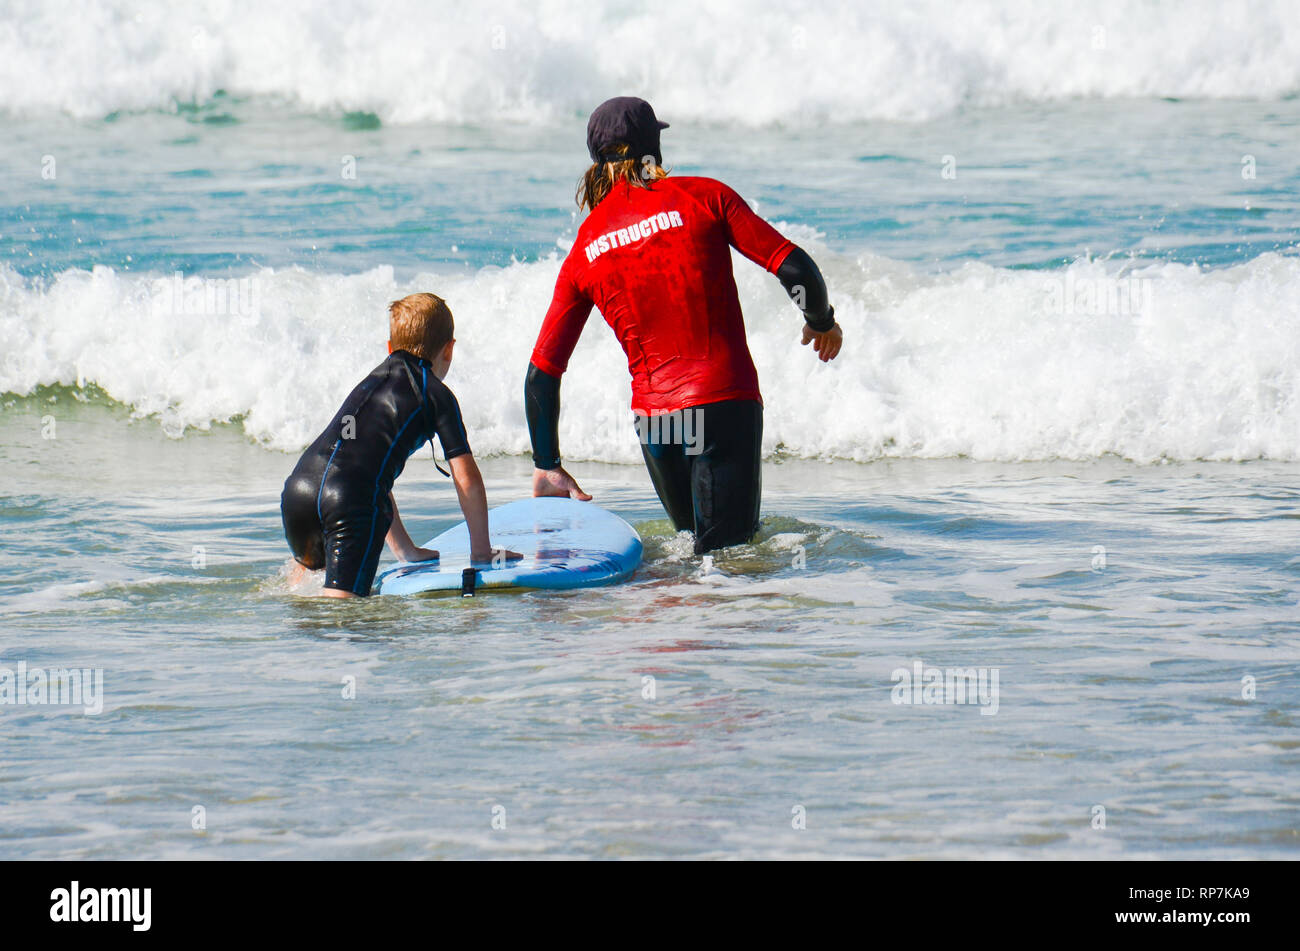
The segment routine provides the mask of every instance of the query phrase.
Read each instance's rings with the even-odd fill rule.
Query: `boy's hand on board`
[[[840,350],[842,345],[842,331],[837,322],[830,330],[822,333],[815,332],[808,326],[804,325],[801,345],[806,345],[812,341],[815,351],[822,362],[833,360]]]
[[[533,497],[568,497],[582,501],[590,501],[593,497],[581,489],[574,478],[561,467],[552,470],[535,469],[533,476]]]

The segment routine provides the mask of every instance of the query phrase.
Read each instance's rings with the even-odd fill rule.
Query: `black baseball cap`
[[[615,97],[604,102],[591,113],[587,129],[587,146],[593,162],[622,160],[627,156],[606,155],[604,151],[623,142],[631,147],[634,157],[653,155],[657,164],[663,165],[660,150],[660,131],[670,126],[658,120],[651,105],[643,99],[632,97]]]

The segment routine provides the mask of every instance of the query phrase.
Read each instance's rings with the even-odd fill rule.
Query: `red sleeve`
[[[592,301],[578,288],[573,280],[568,258],[558,276],[550,306],[542,324],[530,361],[540,369],[555,377],[561,376],[567,368],[568,361],[579,339],[593,305]]]
[[[718,181],[716,196],[717,212],[728,233],[729,243],[749,259],[770,272],[775,273],[795,245],[755,213],[734,190]]]

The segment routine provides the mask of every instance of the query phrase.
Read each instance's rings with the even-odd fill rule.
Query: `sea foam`
[[[963,456],[988,460],[1081,459],[1113,454],[1145,463],[1166,459],[1300,459],[1300,257],[1270,253],[1233,267],[1210,270],[1173,262],[1137,265],[1083,259],[1056,271],[1010,270],[970,262],[948,273],[926,274],[886,257],[835,255],[804,227],[780,226],[815,255],[825,272],[845,338],[842,356],[825,366],[798,342],[801,320],[774,278],[737,257],[737,282],[766,404],[765,449],[802,456],[854,459]],[[0,392],[27,395],[41,385],[95,386],[174,435],[236,419],[250,438],[272,449],[299,450],[321,430],[352,386],[385,356],[387,302],[406,293],[431,289],[447,298],[457,318],[457,351],[447,382],[458,395],[476,453],[521,453],[529,447],[522,405],[522,379],[561,262],[555,254],[543,260],[397,281],[388,266],[353,275],[321,274],[295,268],[249,272],[224,300],[195,278],[178,296],[176,276],[69,270],[42,282],[0,267]],[[563,382],[562,450],[567,457],[631,462],[639,458],[625,357],[598,313],[594,311]]]
[[[352,0],[211,0],[178,6],[161,0],[48,0],[11,11],[0,34],[0,109],[13,114],[68,113],[82,118],[210,101],[219,90],[237,97],[269,97],[315,113],[370,112],[387,122],[540,122],[585,114],[599,100],[615,94],[642,94],[670,119],[756,124],[930,118],[959,108],[1092,97],[1278,98],[1300,92],[1300,6],[1288,0],[1256,0],[1225,9],[1217,0],[1075,0],[1065,3],[923,0],[907,3],[807,0],[782,11],[767,0],[547,3],[507,0],[488,5],[407,0],[357,3]]]

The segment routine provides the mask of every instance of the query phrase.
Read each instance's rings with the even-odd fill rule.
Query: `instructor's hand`
[[[812,341],[815,351],[822,362],[828,362],[837,356],[842,346],[842,330],[837,322],[829,331],[817,333],[805,324],[801,344],[806,345]]]
[[[584,492],[578,485],[576,481],[562,467],[550,470],[535,469],[533,477],[533,497],[567,497],[582,501],[590,501],[592,496]]]

